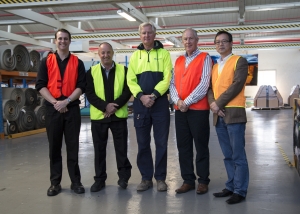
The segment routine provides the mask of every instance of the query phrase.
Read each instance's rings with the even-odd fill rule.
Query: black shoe
[[[128,185],[128,181],[124,179],[119,179],[117,183],[118,183],[118,184],[121,188],[126,189]]]
[[[95,182],[91,187],[90,191],[93,192],[97,192],[101,190],[101,189],[105,187],[105,182],[103,181],[95,181]]]
[[[233,194],[228,200],[225,201],[229,204],[234,204],[239,203],[245,199],[246,198],[238,194],[234,193]]]
[[[233,192],[226,189],[223,189],[222,192],[214,193],[212,194],[216,197],[225,197],[229,196],[233,194]]]
[[[80,194],[85,193],[85,190],[82,184],[80,183],[72,183],[71,186],[71,191],[72,189],[75,193]]]
[[[47,195],[50,196],[55,196],[61,192],[61,185],[59,184],[57,185],[51,185],[47,191]]]

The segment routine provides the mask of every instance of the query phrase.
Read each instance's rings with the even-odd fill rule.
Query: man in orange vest
[[[249,180],[249,172],[245,148],[245,130],[247,121],[245,107],[245,98],[244,93],[247,75],[248,73],[248,65],[247,60],[242,57],[232,54],[232,48],[233,42],[231,34],[225,31],[221,31],[216,34],[215,39],[216,50],[221,56],[217,64],[214,65],[212,73],[211,84],[208,93],[208,98],[211,110],[213,113],[213,121],[224,157],[224,162],[227,173],[228,179],[225,184],[225,188],[220,192],[212,194],[216,197],[224,197],[231,196],[226,202],[229,204],[235,204],[244,200],[246,196]]]
[[[79,96],[84,93],[86,81],[85,76],[85,68],[83,62],[69,52],[69,46],[71,42],[71,34],[65,29],[59,29],[55,34],[55,43],[58,50],[54,53],[50,53],[42,60],[37,77],[36,88],[45,99],[45,104],[47,109],[46,120],[46,128],[49,144],[50,170],[50,177],[51,185],[47,192],[47,196],[54,196],[61,192],[61,187],[60,183],[62,178],[62,157],[61,152],[63,135],[65,140],[67,153],[67,165],[69,174],[71,181],[71,189],[78,194],[84,193],[85,189],[81,183],[81,177],[78,163],[79,141],[79,137],[81,122],[81,118],[79,105],[80,103]]]
[[[210,56],[206,53],[199,50],[197,46],[198,44],[198,38],[197,33],[193,28],[188,28],[183,32],[182,39],[186,53],[178,58],[175,63],[173,75],[171,80],[170,89],[171,98],[175,105],[175,120],[177,144],[179,155],[179,160],[182,178],[184,179],[182,186],[175,191],[178,193],[184,193],[195,188],[195,183],[196,177],[194,173],[193,156],[193,140],[197,151],[195,163],[198,180],[197,194],[205,194],[208,190],[208,185],[210,181],[209,176],[209,150],[208,146],[210,130],[209,119],[210,110],[206,94],[209,86],[212,66],[212,61]]]

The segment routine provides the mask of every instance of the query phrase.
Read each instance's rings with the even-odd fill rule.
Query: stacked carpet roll
[[[38,96],[37,90],[30,88],[2,88],[3,106],[4,131],[5,135],[11,134],[43,128],[45,127],[45,123],[46,109],[44,105],[43,107],[44,99],[40,96]]]
[[[4,45],[0,46],[0,69],[1,69],[9,71],[13,71],[13,70],[26,72],[30,71],[33,72],[37,72],[39,68],[42,56],[41,55],[38,51],[34,50],[28,51],[28,50],[25,46],[21,45]]]

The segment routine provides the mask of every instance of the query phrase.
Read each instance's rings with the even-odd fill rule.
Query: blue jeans
[[[220,146],[222,150],[224,157],[224,163],[227,173],[228,179],[225,184],[227,189],[244,197],[246,197],[249,181],[249,172],[247,159],[245,149],[245,134],[246,124],[242,123],[226,124],[221,116],[219,117],[216,125],[216,130],[219,141]]]

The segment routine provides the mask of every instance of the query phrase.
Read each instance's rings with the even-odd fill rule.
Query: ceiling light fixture
[[[117,13],[118,14],[130,21],[135,21],[137,20],[130,15],[122,10],[118,10]]]

